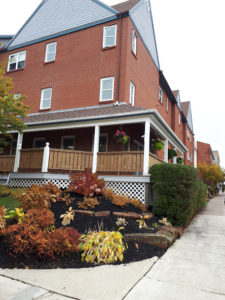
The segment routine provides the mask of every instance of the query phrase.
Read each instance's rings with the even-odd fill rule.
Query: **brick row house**
[[[30,106],[29,115],[23,120],[27,126],[22,135],[14,132],[14,139],[11,144],[0,157],[0,168],[3,173],[11,173],[6,179],[11,186],[41,182],[50,180],[62,185],[68,183],[68,173],[79,171],[89,168],[105,178],[107,184],[117,192],[139,193],[140,198],[146,197],[149,180],[149,167],[155,163],[168,162],[168,149],[175,149],[178,157],[174,157],[169,161],[177,164],[177,158],[183,159],[185,164],[194,165],[194,136],[190,102],[180,102],[180,91],[172,91],[160,67],[153,23],[150,1],[138,0],[130,0],[110,7],[97,0],[58,0],[56,5],[54,0],[44,0],[15,36],[10,39],[0,52],[0,61],[8,60],[7,75],[12,77],[15,85],[14,92],[15,98],[23,94],[27,95],[26,103]],[[129,138],[125,144],[115,135],[124,132]],[[163,150],[155,150],[154,141],[162,141],[164,145]]]

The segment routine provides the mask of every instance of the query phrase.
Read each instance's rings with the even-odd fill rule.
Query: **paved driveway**
[[[190,300],[208,300],[206,299],[214,300],[225,299],[225,209],[224,200],[225,196],[224,194],[217,197],[209,202],[207,208],[202,211],[191,223],[189,227],[185,230],[184,234],[167,252],[139,282],[130,292],[125,298],[125,300],[143,300],[147,299],[156,300]]]

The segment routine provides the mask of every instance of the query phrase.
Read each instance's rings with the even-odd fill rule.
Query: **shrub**
[[[81,203],[80,200],[77,204],[80,209],[86,209],[93,208],[101,203],[96,199],[98,198],[90,198],[84,197],[84,199]]]
[[[52,201],[53,202],[54,202],[58,199],[59,195],[58,188],[51,184],[47,184],[40,186],[34,185],[30,188],[24,193],[22,193],[19,197],[19,201],[24,210],[27,211],[30,209],[35,208],[49,208]],[[56,191],[56,194],[53,192]]]
[[[92,197],[103,192],[105,186],[105,182],[103,179],[99,179],[97,175],[88,170],[85,170],[84,172],[73,175],[71,175],[71,180],[70,184],[68,188],[68,191],[77,193],[82,195],[86,197]]]
[[[112,201],[114,196],[115,196],[115,195],[112,189],[108,188],[103,191],[103,195],[106,200]]]
[[[98,232],[89,232],[88,234],[81,237],[82,242],[79,245],[81,251],[83,252],[81,256],[83,261],[90,263],[103,263],[107,264],[115,262],[119,260],[123,262],[123,254],[127,247],[123,242],[123,235],[118,231],[114,232],[106,231],[100,231]]]
[[[26,188],[10,188],[3,185],[0,185],[0,197],[12,196],[13,198],[17,199],[20,195],[26,191]]]
[[[1,234],[2,229],[4,229],[6,224],[5,220],[6,210],[4,206],[1,206],[0,209],[0,236]]]
[[[72,220],[74,220],[74,216],[75,214],[71,206],[68,211],[65,212],[65,214],[63,214],[59,217],[63,219],[62,221],[62,225],[65,226],[69,225]]]
[[[42,259],[50,258],[54,258],[58,255],[63,255],[68,254],[74,252],[78,252],[78,241],[80,236],[76,229],[70,228],[60,228],[55,230],[54,225],[54,215],[50,210],[46,209],[33,209],[28,211],[25,215],[25,220],[22,222],[15,225],[11,225],[4,229],[3,233],[5,240],[9,245],[11,254],[15,256],[22,255],[26,256],[35,255]]]
[[[25,218],[23,208],[15,208],[15,210],[10,210],[8,214],[5,217],[5,219],[13,219],[13,218],[17,219],[17,220],[20,224],[24,219]]]
[[[127,206],[130,202],[130,200],[128,196],[123,195],[119,194],[120,195],[114,195],[112,202],[112,204],[122,207],[123,207]]]
[[[135,199],[131,199],[130,202],[130,204],[141,210],[143,212],[145,212],[147,210],[146,205],[142,203],[139,199],[133,198]]]
[[[185,165],[161,164],[153,166],[150,171],[151,173],[151,178],[153,185],[153,189],[156,195],[153,205],[153,212],[160,217],[167,217],[169,221],[174,225],[178,225],[178,226],[187,224],[198,210],[204,206],[206,202],[206,186],[201,184],[198,178],[197,170],[195,168]]]

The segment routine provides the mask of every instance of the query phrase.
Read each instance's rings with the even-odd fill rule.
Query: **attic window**
[[[163,100],[163,92],[160,86],[159,89],[159,100],[162,104]]]
[[[109,47],[116,46],[117,27],[117,25],[113,25],[113,26],[104,27],[103,32],[103,48]]]
[[[132,50],[135,55],[136,55],[137,49],[137,37],[135,32],[134,31],[133,29],[132,32]]]
[[[166,109],[167,113],[169,109],[169,101],[167,97],[166,99]]]
[[[6,70],[11,71],[24,68],[25,64],[26,55],[26,51],[22,51],[22,52],[15,53],[10,55],[9,57],[8,68],[8,69]]]
[[[45,62],[47,62],[54,61],[56,56],[56,49],[57,43],[55,42],[53,43],[47,44],[46,47]]]

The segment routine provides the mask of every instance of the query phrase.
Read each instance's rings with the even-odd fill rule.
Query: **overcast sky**
[[[172,89],[179,89],[181,93],[181,101],[191,101],[194,128],[196,139],[211,144],[213,150],[219,150],[221,161],[221,165],[225,168],[225,94],[223,90],[225,79],[225,19],[224,15],[225,9],[225,0],[151,0],[159,56],[160,66],[164,73]],[[15,34],[38,5],[42,1],[38,0],[9,0],[1,2],[0,34]],[[103,0],[106,4],[111,5],[122,1],[110,0]]]

